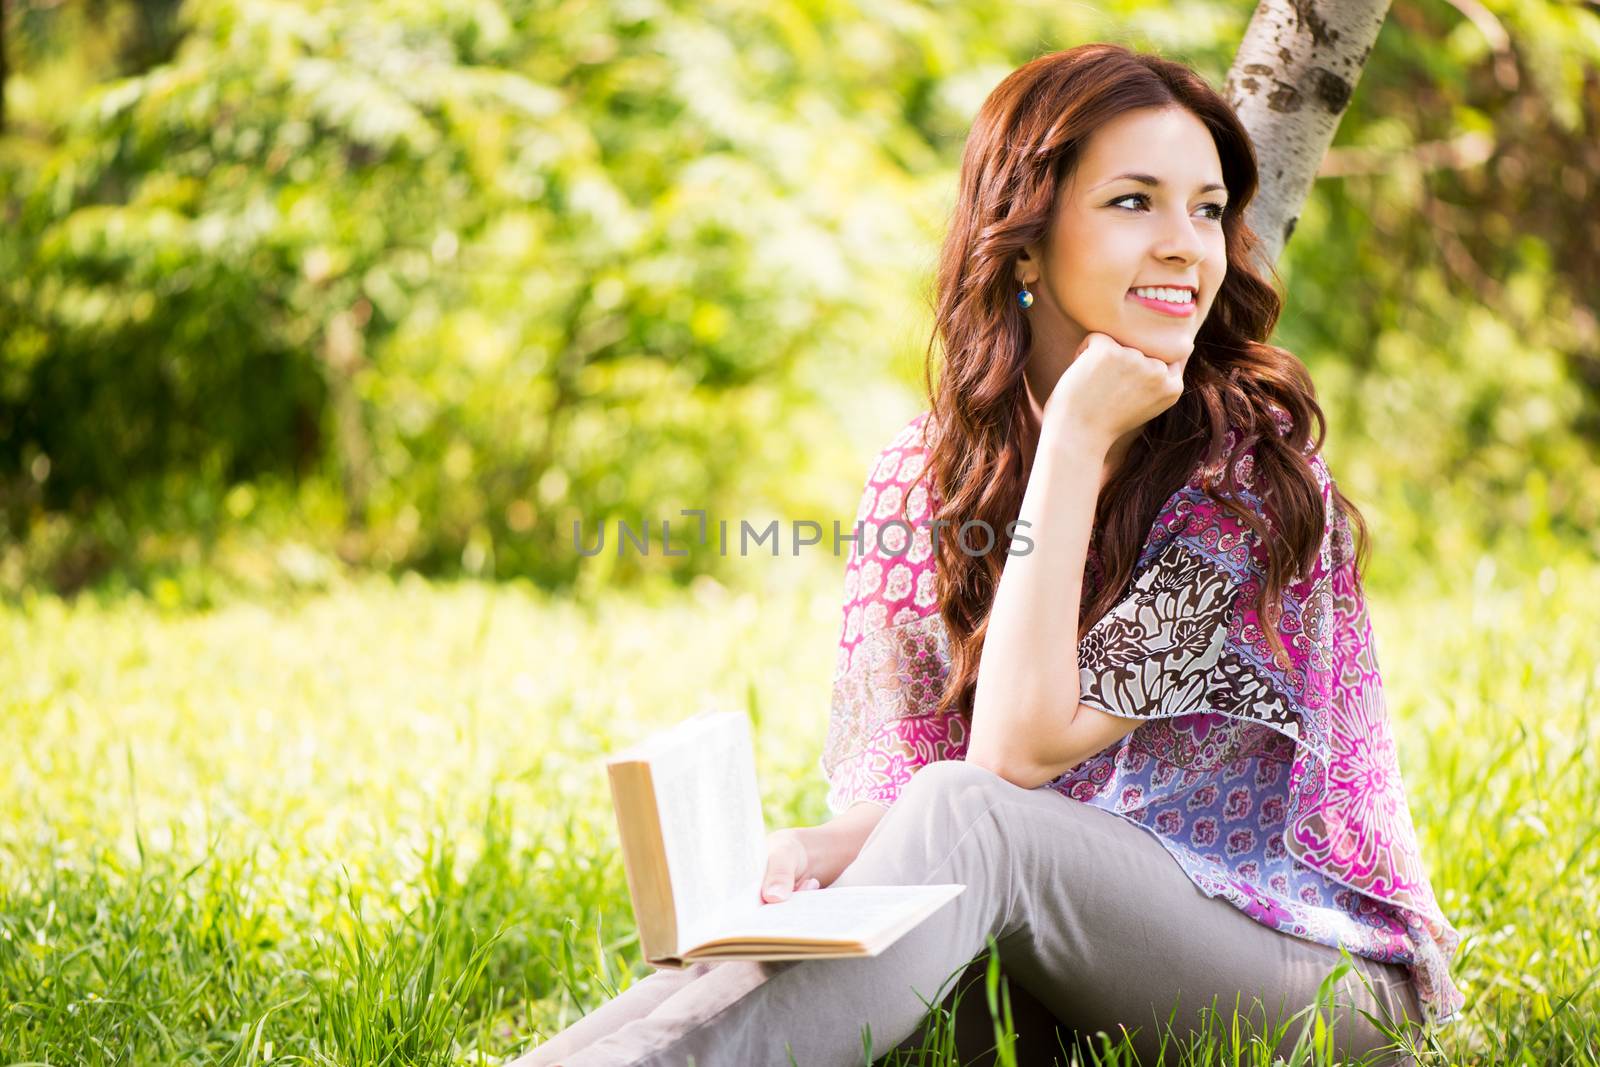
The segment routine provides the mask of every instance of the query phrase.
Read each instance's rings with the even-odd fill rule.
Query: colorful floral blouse
[[[1253,533],[1200,488],[1203,469],[1167,500],[1147,539],[1126,592],[1078,644],[1081,702],[1115,714],[1149,721],[1048,784],[1048,788],[1130,819],[1156,836],[1197,886],[1274,929],[1408,968],[1428,1022],[1454,1018],[1464,1000],[1448,970],[1460,940],[1436,903],[1418,847],[1399,769],[1368,615],[1346,517],[1334,508],[1314,570],[1285,588],[1279,633],[1290,663],[1275,662],[1254,607],[1267,556]],[[931,761],[965,757],[966,719],[934,711],[949,669],[949,644],[936,597],[931,522],[938,504],[925,473],[927,412],[908,423],[873,462],[856,517],[865,536],[853,544],[845,579],[844,613],[822,769],[834,813],[862,800],[889,806],[916,768]],[[1235,459],[1242,500],[1266,517],[1251,476],[1252,448]],[[1090,541],[1082,600],[1088,606],[1101,578],[1095,544]],[[1329,508],[1333,482],[1321,454],[1308,455]]]

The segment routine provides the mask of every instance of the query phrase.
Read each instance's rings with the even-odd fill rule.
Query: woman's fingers
[[[794,874],[791,868],[780,862],[774,862],[768,869],[763,891],[763,900],[770,902],[780,901],[788,897],[794,884]]]
[[[811,865],[802,836],[803,828],[792,828],[770,832],[767,836],[768,859],[761,895],[763,903],[774,903],[788,899],[794,891],[820,889],[820,879],[807,873]]]
[[[763,891],[763,901],[770,903],[780,902],[788,898],[790,894],[781,877],[776,882],[770,881],[771,876],[769,871],[769,880]],[[794,891],[806,891],[820,889],[820,881],[814,877],[809,877],[794,886]]]
[[[796,838],[793,830],[781,830],[770,833],[767,838],[768,850],[767,867],[763,881],[762,899],[766,902],[776,902],[786,899],[795,888],[807,863],[807,858],[803,847]]]

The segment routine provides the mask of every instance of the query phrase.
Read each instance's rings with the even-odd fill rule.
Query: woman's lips
[[[1188,317],[1194,313],[1195,305],[1194,300],[1184,303],[1176,303],[1141,296],[1130,290],[1126,296],[1132,300],[1159,313],[1174,317]]]

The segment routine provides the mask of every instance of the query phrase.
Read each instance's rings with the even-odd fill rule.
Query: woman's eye
[[[1225,206],[1216,202],[1208,202],[1201,207],[1215,209],[1215,214],[1206,216],[1220,222],[1225,213]],[[1135,193],[1126,195],[1111,202],[1112,207],[1128,200],[1136,200],[1147,203],[1149,199],[1148,195],[1143,193]]]

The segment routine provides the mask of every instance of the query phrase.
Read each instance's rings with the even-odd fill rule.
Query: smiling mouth
[[[1127,294],[1127,298],[1158,313],[1171,317],[1183,318],[1194,314],[1196,293],[1191,291],[1188,300],[1174,301],[1141,295],[1131,288]]]

